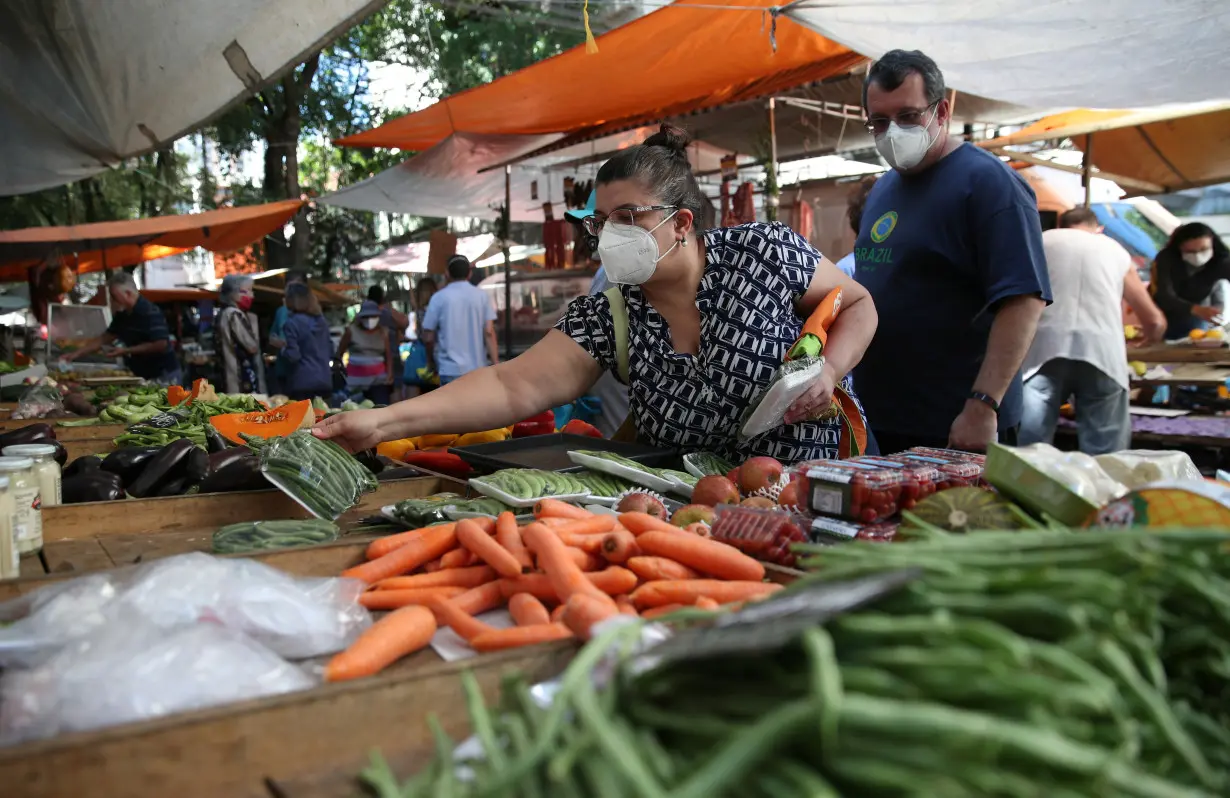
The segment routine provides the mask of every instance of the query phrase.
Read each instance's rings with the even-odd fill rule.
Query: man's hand
[[[381,412],[377,410],[355,410],[330,416],[314,426],[312,432],[318,438],[334,441],[351,453],[359,452],[373,447],[382,442],[381,422]]]
[[[1220,308],[1210,306],[1198,305],[1194,305],[1191,309],[1192,315],[1205,321],[1212,322],[1215,318],[1220,316],[1222,312]]]
[[[784,417],[784,423],[791,424],[806,420],[830,407],[835,387],[835,383],[832,370],[828,368],[823,368],[820,374],[812,383],[805,394],[795,400],[788,409]]]
[[[950,448],[967,451],[983,452],[987,450],[989,443],[997,441],[998,416],[987,404],[977,400],[969,399],[960,415],[955,419],[951,427],[948,444]]]

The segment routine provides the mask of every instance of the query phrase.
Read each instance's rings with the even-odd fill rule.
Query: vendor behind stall
[[[1154,261],[1149,288],[1154,300],[1164,313],[1167,321],[1166,339],[1186,338],[1193,330],[1206,328],[1225,312],[1230,284],[1230,250],[1210,227],[1200,222],[1191,222],[1177,227]]]
[[[878,316],[866,290],[846,276],[802,238],[783,225],[754,223],[726,229],[699,230],[705,199],[687,161],[687,134],[665,125],[642,145],[624,149],[598,171],[596,213],[584,221],[588,231],[599,238],[598,251],[607,277],[620,291],[574,299],[555,329],[520,357],[469,373],[424,396],[381,409],[340,414],[316,426],[315,433],[357,451],[383,441],[433,432],[455,432],[504,426],[572,401],[589,389],[605,371],[619,371],[617,336],[626,336],[631,414],[639,440],[658,447],[712,450],[733,460],[763,454],[787,462],[839,456],[842,422],[831,418],[820,420],[875,333]],[[829,331],[825,366],[805,394],[789,407],[783,425],[745,441],[737,437],[744,414],[765,388],[802,329],[803,322],[838,285],[844,290],[841,312]],[[626,327],[616,323],[616,301],[626,313]]]
[[[173,351],[170,332],[162,311],[152,302],[141,296],[132,275],[126,272],[117,272],[106,281],[113,312],[112,321],[106,332],[64,357],[66,361],[72,361],[101,350],[105,356],[123,357],[125,365],[135,376],[169,385],[182,382],[182,373]]]

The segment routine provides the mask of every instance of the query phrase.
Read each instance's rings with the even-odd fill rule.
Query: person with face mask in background
[[[942,75],[935,62],[921,52],[893,50],[872,65],[864,82],[863,107],[878,150],[892,168],[877,181],[866,201],[855,252],[857,278],[874,299],[881,320],[877,333],[857,370],[857,384],[881,452],[895,452],[922,445],[981,451],[992,441],[1014,443],[1022,412],[1021,365],[1051,294],[1034,191],[996,156],[946,133],[951,113]]]
[[[264,392],[263,371],[259,362],[259,341],[257,320],[254,314],[249,313],[254,297],[252,279],[241,275],[228,275],[223,280],[220,290],[219,302],[221,309],[215,321],[216,347],[220,351],[223,368],[223,386],[226,393]]]
[[[153,303],[141,296],[131,273],[120,271],[108,278],[106,289],[109,293],[113,315],[110,325],[104,334],[83,344],[79,349],[65,355],[63,359],[68,362],[101,350],[109,356],[122,357],[125,365],[135,376],[169,385],[179,385],[183,376],[172,347],[170,331],[162,311]]]
[[[1230,276],[1230,250],[1211,228],[1199,221],[1178,226],[1154,261],[1149,288],[1154,300],[1164,313],[1167,321],[1166,339],[1186,338],[1192,330],[1206,328],[1217,318],[1225,314]]]
[[[500,365],[472,372],[432,393],[383,410],[342,414],[317,425],[315,433],[357,451],[378,442],[431,432],[455,432],[504,426],[573,400],[589,389],[605,371],[619,373],[617,335],[627,342],[631,418],[638,440],[663,448],[711,450],[736,461],[755,455],[772,456],[785,463],[839,456],[842,424],[838,419],[814,420],[830,408],[834,393],[861,357],[876,329],[876,309],[865,291],[784,224],[753,223],[726,229],[699,230],[707,204],[686,158],[689,139],[682,130],[665,125],[641,145],[627,148],[606,162],[596,174],[596,210],[583,224],[597,238],[601,262],[627,317],[618,331],[610,293],[574,298],[556,327],[523,355]],[[825,366],[806,392],[788,408],[783,425],[745,441],[737,437],[745,412],[768,386],[784,356],[801,332],[803,322],[832,290],[840,286],[843,291],[841,311],[828,333]]]
[[[381,311],[373,300],[365,300],[352,324],[347,327],[340,341],[335,360],[338,364],[346,362],[346,388],[352,394],[360,394],[377,404],[388,404],[390,400],[394,362],[392,345],[387,332],[381,325]],[[348,352],[350,357],[343,361]]]

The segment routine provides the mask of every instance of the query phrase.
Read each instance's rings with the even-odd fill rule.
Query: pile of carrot
[[[342,572],[341,576],[360,579],[369,586],[359,599],[370,610],[390,611],[327,664],[326,679],[336,681],[371,675],[428,644],[439,626],[447,626],[482,653],[569,638],[589,639],[592,626],[620,613],[651,619],[686,607],[719,610],[766,597],[781,587],[764,581],[765,566],[732,546],[680,529],[645,513],[598,515],[558,500],[544,499],[534,507],[534,521],[520,527],[510,511],[494,519],[470,519],[408,531],[372,541],[366,552],[367,561]],[[516,625],[506,629],[493,628],[475,616],[506,605]]]

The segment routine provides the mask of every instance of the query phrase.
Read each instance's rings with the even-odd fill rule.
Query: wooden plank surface
[[[69,463],[84,455],[96,454],[96,455],[104,456],[116,450],[112,438],[89,438],[63,441],[62,444],[66,450]]]
[[[10,432],[34,424],[45,423],[53,428],[56,438],[62,442],[66,441],[97,438],[113,438],[125,432],[125,424],[99,424],[88,426],[74,426],[70,427],[60,426],[56,423],[58,419],[29,419],[27,420],[10,420],[0,421],[0,433]],[[72,420],[79,420],[76,416]]]
[[[459,740],[470,732],[458,673],[465,668],[473,671],[487,700],[494,699],[504,672],[517,669],[533,682],[548,679],[562,670],[576,650],[575,644],[562,643],[488,655],[461,662],[416,668],[410,667],[346,684],[326,685],[308,691],[123,726],[100,732],[68,734],[48,741],[0,748],[0,783],[4,796],[39,798],[86,796],[93,798],[216,798],[270,798],[263,780],[299,787],[285,793],[293,798],[306,794],[344,796],[360,794],[353,776],[366,765],[370,752],[379,748],[397,771],[407,775],[427,757],[433,744],[424,718],[435,712],[448,734]]]
[[[1198,363],[1230,366],[1230,348],[1225,347],[1213,348],[1199,348],[1189,345],[1162,345],[1128,349],[1128,360],[1143,362],[1147,364],[1186,363]]]

